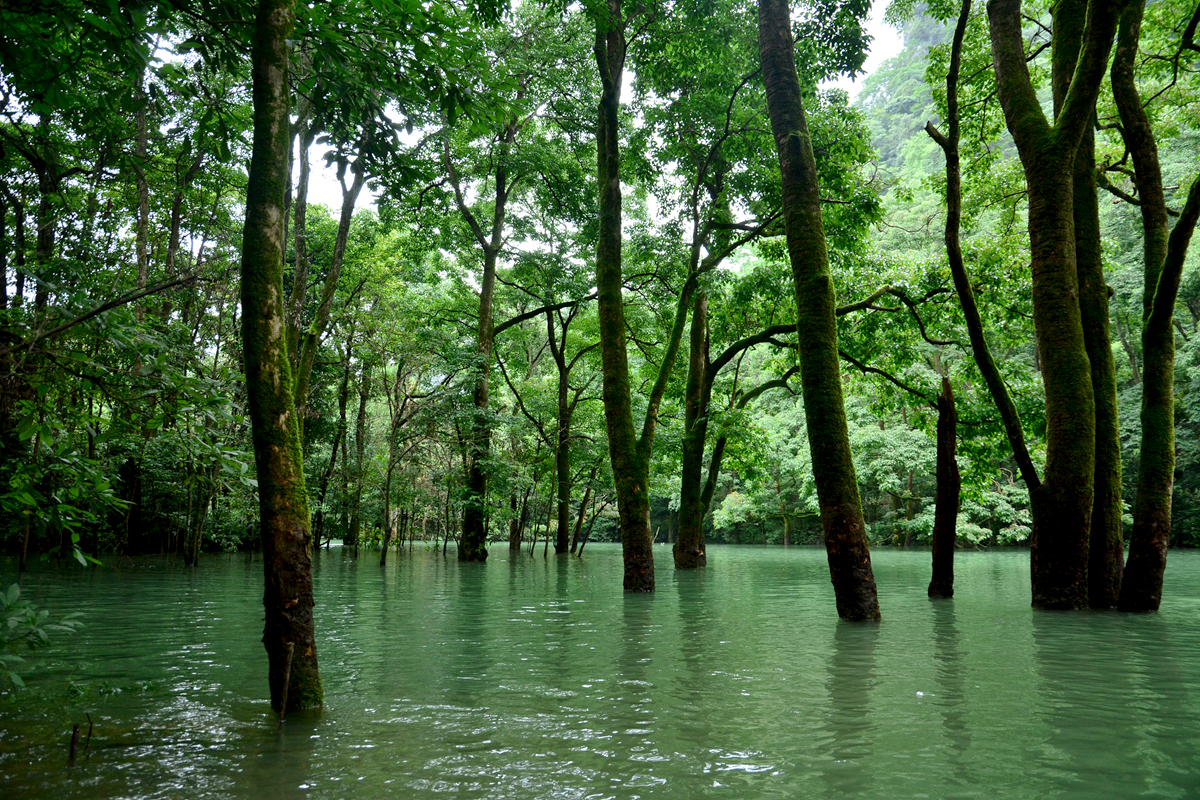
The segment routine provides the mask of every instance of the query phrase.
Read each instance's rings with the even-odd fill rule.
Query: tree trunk
[[[1134,164],[1143,226],[1144,251],[1142,404],[1141,411],[1142,435],[1129,558],[1126,565],[1117,607],[1125,611],[1157,611],[1161,602],[1162,586],[1170,534],[1175,457],[1174,426],[1174,333],[1170,328],[1183,265],[1200,204],[1200,181],[1193,184],[1183,213],[1170,235],[1159,159],[1153,130],[1134,82],[1143,5],[1131,2],[1123,10],[1111,73],[1114,98],[1121,118],[1124,138]]]
[[[145,67],[138,76],[138,81],[135,91],[135,101],[141,103],[135,114],[136,131],[135,136],[135,154],[134,169],[136,177],[137,201],[137,212],[135,228],[135,246],[137,269],[135,288],[139,290],[146,288],[148,279],[148,237],[149,215],[149,190],[145,172],[147,154],[148,136],[147,114],[149,101],[145,91]],[[140,301],[134,310],[139,322],[145,317],[145,304]]]
[[[626,48],[622,0],[609,0],[596,17],[595,55],[602,86],[597,128],[599,215],[596,261],[596,277],[603,386],[602,393],[622,538],[625,591],[647,592],[655,589],[648,484],[648,458],[643,458],[633,419],[622,291],[622,200],[620,182],[619,112]]]
[[[706,566],[706,552],[703,529],[705,506],[702,500],[703,458],[707,433],[708,410],[712,382],[706,380],[709,363],[709,344],[707,332],[708,294],[704,291],[697,291],[694,295],[689,337],[689,359],[685,390],[685,427],[682,442],[681,482],[678,533],[674,549],[675,569],[692,569]]]
[[[941,393],[938,398],[937,449],[935,515],[932,539],[932,576],[927,595],[932,598],[952,598],[954,592],[953,585],[954,577],[953,568],[957,518],[960,506],[961,479],[956,459],[956,440],[957,416],[954,397],[949,380],[943,376]]]
[[[548,341],[558,370],[556,433],[554,445],[557,494],[557,526],[555,544],[555,554],[567,554],[569,547],[571,478],[570,455],[570,433],[573,408],[568,398],[569,382],[569,370],[566,359],[566,329],[560,347],[556,341],[553,311],[547,310]]]
[[[284,201],[289,140],[288,130],[287,39],[293,28],[292,0],[261,0],[258,8],[252,54],[254,124],[252,161],[249,170],[242,252],[242,329],[247,393],[259,487],[260,519],[265,579],[265,627],[263,641],[268,654],[271,706],[279,711],[320,707],[323,701],[314,637],[309,518],[300,444],[283,323],[282,286]]]
[[[1108,286],[1105,282],[1097,195],[1094,134],[1090,123],[1085,129],[1075,156],[1073,175],[1073,202],[1077,277],[1079,285],[1079,301],[1085,345],[1089,359],[1095,407],[1095,465],[1092,512],[1089,536],[1088,577],[1088,605],[1095,609],[1115,608],[1119,594],[1124,558],[1122,531],[1121,462],[1115,364],[1109,330]],[[1082,41],[1086,0],[1058,0],[1053,9],[1054,22],[1052,72],[1056,115],[1061,108],[1077,62]]]
[[[1073,165],[1084,132],[1091,121],[1115,26],[1112,3],[1096,0],[1089,5],[1087,26],[1079,52],[1079,63],[1053,127],[1046,121],[1029,77],[1021,27],[1020,0],[991,0],[988,10],[998,95],[1024,167],[1029,197],[1028,221],[1032,263],[1032,294],[1037,351],[1045,388],[1047,457],[1043,483],[1030,493],[1034,527],[1031,539],[1032,602],[1035,607],[1053,609],[1083,608],[1088,602],[1087,573],[1095,471],[1095,404],[1091,371],[1080,308],[1075,239]]]
[[[829,564],[839,616],[849,620],[879,620],[880,613],[852,458],[842,394],[833,287],[828,265],[816,169],[796,72],[788,3],[784,0],[759,0],[759,45],[770,120],[780,162],[787,244],[794,279],[800,347],[801,377],[808,435]]]
[[[370,394],[370,367],[364,362],[362,366],[360,381],[358,415],[356,421],[356,460],[354,470],[355,487],[351,504],[349,529],[343,541],[343,547],[353,547],[355,557],[357,557],[361,530],[361,507],[365,476],[364,472],[365,444],[367,429],[367,407]]]

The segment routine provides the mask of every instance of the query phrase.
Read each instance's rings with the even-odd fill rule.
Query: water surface
[[[706,572],[674,573],[668,548],[656,548],[658,591],[652,596],[623,595],[619,546],[589,545],[583,560],[517,556],[496,545],[486,565],[464,564],[423,549],[390,558],[385,570],[368,554],[356,563],[337,550],[319,554],[316,576],[318,639],[328,705],[320,716],[290,718],[281,731],[267,704],[261,632],[261,560],[243,555],[206,557],[195,571],[162,559],[112,561],[100,569],[55,571],[49,564],[24,579],[26,595],[56,612],[85,611],[85,629],[35,657],[28,691],[0,701],[0,795],[8,800],[59,798],[655,798],[1200,798],[1200,553],[1172,551],[1162,612],[1155,615],[1035,612],[1028,607],[1028,551],[957,554],[956,598],[934,603],[925,598],[929,553],[877,550],[873,555],[885,621],[879,625],[838,623],[822,549],[712,547]],[[66,764],[70,730],[90,713],[95,725],[90,747],[74,767]],[[0,584],[13,580],[13,563],[2,562]]]

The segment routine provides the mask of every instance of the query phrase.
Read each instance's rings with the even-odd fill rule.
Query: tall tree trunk
[[[953,574],[954,550],[957,537],[957,518],[960,506],[961,479],[956,459],[957,416],[953,391],[948,378],[942,377],[942,391],[938,398],[937,445],[935,515],[932,539],[932,575],[927,594],[932,598],[953,598]]]
[[[355,486],[351,503],[349,529],[342,545],[352,547],[357,558],[361,529],[361,507],[365,476],[364,471],[365,445],[367,429],[367,407],[370,394],[370,385],[371,381],[369,367],[364,361],[360,378],[358,415],[356,419],[356,459],[354,469]]]
[[[260,519],[265,579],[265,627],[263,641],[268,654],[271,707],[282,710],[320,707],[323,701],[314,636],[309,517],[296,412],[291,395],[292,379],[284,335],[282,295],[283,217],[289,138],[289,107],[287,81],[287,39],[294,25],[292,0],[261,0],[257,13],[252,54],[254,124],[252,160],[249,171],[242,253],[242,330],[247,392],[259,487]]]
[[[622,291],[622,201],[620,179],[619,112],[626,48],[622,0],[609,0],[596,17],[595,57],[603,87],[598,112],[597,137],[599,204],[599,227],[596,257],[596,277],[603,386],[602,393],[622,538],[625,591],[642,592],[655,590],[648,484],[648,459],[643,459],[633,419]]]
[[[351,184],[343,188],[342,203],[329,272],[327,273],[315,318],[309,327],[299,334],[291,334],[299,340],[299,352],[296,357],[295,384],[295,399],[301,433],[308,402],[311,372],[321,340],[328,325],[344,258],[350,228],[356,203],[366,180],[365,167],[361,162],[361,154],[369,142],[369,134],[364,134],[359,144],[360,161],[356,163]],[[308,158],[305,151],[304,162]],[[298,324],[298,318],[292,324]]]
[[[1099,609],[1116,607],[1125,555],[1122,534],[1121,462],[1115,364],[1109,331],[1108,287],[1105,281],[1097,194],[1094,134],[1090,123],[1085,129],[1073,162],[1073,202],[1076,260],[1081,320],[1090,365],[1095,408],[1095,469],[1092,512],[1089,537],[1088,578],[1088,605]],[[1056,0],[1053,10],[1052,82],[1056,115],[1060,110],[1077,63],[1083,35],[1086,0]]]
[[[947,132],[944,136],[930,121],[925,129],[944,151],[947,177],[947,211],[945,229],[945,244],[953,281],[962,308],[974,359],[982,375],[998,411],[1022,479],[1031,492],[1040,485],[1040,479],[1027,449],[1021,420],[990,350],[970,280],[965,268],[960,244],[961,198],[961,168],[958,148],[960,140],[960,121],[958,107],[958,88],[963,42],[971,8],[971,0],[963,0],[952,42],[951,58],[946,80],[947,114]]]
[[[689,359],[685,390],[685,425],[682,443],[681,485],[678,530],[674,551],[675,569],[692,569],[706,566],[706,551],[703,531],[704,505],[702,501],[703,458],[707,433],[708,410],[712,383],[706,379],[709,363],[709,342],[707,329],[708,293],[700,289],[694,294],[689,336]]]
[[[759,46],[770,120],[780,162],[786,235],[795,289],[802,387],[808,435],[829,564],[839,617],[850,620],[879,620],[880,613],[853,462],[851,457],[841,382],[833,288],[825,242],[816,168],[796,71],[788,2],[784,0],[759,0]]]
[[[512,118],[501,134],[500,152],[494,178],[493,218],[490,231],[486,233],[468,206],[450,154],[448,133],[443,142],[443,161],[454,191],[457,207],[470,228],[483,253],[484,261],[480,285],[472,427],[466,491],[463,506],[463,528],[458,550],[459,561],[484,561],[487,557],[487,471],[490,458],[491,432],[489,413],[489,386],[494,334],[493,304],[497,262],[502,243],[508,195],[516,181],[509,179],[508,156],[517,131],[517,120]]]
[[[1172,321],[1182,268],[1200,207],[1200,181],[1193,183],[1183,212],[1170,236],[1160,164],[1153,130],[1136,87],[1135,77],[1143,4],[1130,1],[1123,10],[1111,73],[1114,98],[1121,118],[1125,142],[1134,163],[1143,228],[1144,287],[1143,292],[1143,364],[1140,457],[1128,562],[1125,569],[1118,606],[1123,611],[1156,611],[1160,606],[1171,523],[1175,456],[1173,395],[1175,340]]]
[[[134,168],[135,172],[138,203],[135,230],[135,245],[137,265],[136,287],[139,291],[147,286],[148,270],[149,189],[145,171],[148,141],[148,129],[147,116],[149,101],[145,91],[145,70],[144,67],[138,77],[138,82],[135,92],[135,100],[140,106],[135,113],[136,128],[135,161]],[[145,304],[140,301],[134,311],[140,322],[145,316]]]
[[[554,310],[548,308],[546,312],[548,342],[557,370],[557,409],[554,447],[557,494],[557,526],[555,544],[555,555],[567,553],[569,548],[570,526],[570,500],[572,485],[570,453],[571,423],[574,407],[569,398],[569,381],[570,369],[566,357],[567,328],[564,324],[561,347],[555,329]]]
[[[1032,602],[1035,607],[1057,609],[1082,608],[1088,604],[1087,577],[1095,469],[1095,398],[1080,306],[1075,237],[1073,165],[1082,138],[1093,117],[1095,102],[1115,27],[1115,15],[1110,0],[1091,0],[1079,55],[1079,63],[1053,126],[1047,122],[1029,77],[1021,27],[1020,0],[990,0],[988,10],[998,95],[1024,167],[1029,197],[1028,221],[1032,263],[1032,294],[1037,350],[1045,387],[1047,457],[1043,483],[1031,493],[1033,528],[1031,547]]]

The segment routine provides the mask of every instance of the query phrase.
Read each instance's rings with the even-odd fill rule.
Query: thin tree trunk
[[[364,472],[365,444],[367,428],[367,406],[370,394],[370,385],[371,381],[369,366],[363,362],[360,379],[358,415],[356,421],[356,460],[354,470],[355,487],[351,507],[351,514],[349,531],[343,545],[353,547],[355,559],[357,558],[361,529],[361,507],[365,476]]]
[[[943,376],[941,393],[938,398],[937,449],[935,515],[932,539],[932,575],[927,594],[932,598],[951,598],[954,592],[954,550],[957,537],[957,518],[960,506],[961,479],[956,459],[957,416],[953,392],[949,379]]]
[[[705,567],[707,563],[703,527],[705,509],[702,499],[703,458],[706,440],[711,387],[711,382],[706,379],[709,363],[709,341],[707,328],[708,302],[707,292],[700,290],[694,294],[689,336],[689,360],[685,388],[685,425],[682,443],[681,486],[678,531],[673,554],[676,569],[691,569]]]
[[[136,127],[135,161],[134,166],[138,202],[135,229],[135,247],[137,264],[136,289],[141,290],[147,286],[148,276],[148,236],[149,214],[149,190],[145,172],[145,164],[147,156],[148,136],[147,114],[149,101],[145,91],[145,69],[143,68],[138,77],[138,82],[135,92],[135,101],[141,105],[135,113]],[[139,321],[145,318],[145,304],[140,301],[134,311]]]
[[[263,641],[268,654],[271,703],[277,711],[321,707],[324,698],[315,648],[309,520],[298,425],[292,395],[292,378],[286,350],[282,301],[283,213],[289,140],[287,72],[287,39],[294,25],[292,0],[259,0],[252,54],[254,123],[253,154],[249,171],[242,253],[242,329],[247,393],[257,469],[265,582],[265,627]],[[281,708],[286,696],[288,709]]]
[[[951,60],[946,80],[947,90],[947,132],[944,136],[930,121],[924,130],[939,144],[945,153],[947,181],[947,212],[945,230],[945,241],[949,265],[966,324],[974,358],[1000,415],[1010,447],[1023,480],[1030,491],[1035,490],[1041,482],[1028,451],[1020,418],[989,347],[970,279],[965,269],[960,242],[961,200],[961,172],[959,152],[960,122],[958,107],[958,88],[963,42],[971,8],[971,0],[963,0],[952,43]]]
[[[781,167],[785,224],[796,295],[802,389],[808,435],[829,564],[839,617],[850,620],[879,620],[880,613],[849,440],[842,393],[833,289],[825,243],[816,168],[796,71],[788,3],[784,0],[759,0],[759,45],[770,119]]]
[[[579,510],[570,545],[570,553],[575,554],[578,545],[586,510],[593,493],[592,485],[600,465],[596,464],[592,469]]]

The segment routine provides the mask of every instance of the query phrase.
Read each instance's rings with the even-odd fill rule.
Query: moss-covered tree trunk
[[[1178,292],[1181,272],[1200,206],[1200,181],[1192,186],[1185,208],[1170,236],[1163,183],[1154,133],[1134,81],[1143,11],[1141,3],[1131,2],[1123,10],[1111,73],[1114,96],[1122,122],[1124,140],[1134,163],[1143,227],[1144,288],[1143,293],[1143,389],[1141,413],[1142,435],[1129,555],[1117,607],[1126,611],[1156,611],[1160,604],[1170,534],[1175,460],[1173,383],[1174,377],[1174,349],[1173,310]]]
[[[476,355],[478,361],[473,396],[472,430],[469,448],[469,465],[466,478],[466,492],[464,497],[462,534],[458,546],[458,560],[463,561],[485,561],[488,555],[486,522],[487,464],[490,456],[491,430],[488,415],[490,366],[493,344],[492,310],[497,251],[487,247],[485,254],[484,272],[481,280]]]
[[[1095,471],[1095,405],[1091,372],[1080,307],[1075,240],[1073,167],[1075,154],[1093,113],[1115,26],[1112,2],[1093,0],[1088,9],[1088,19],[1079,50],[1079,63],[1053,126],[1047,122],[1029,77],[1021,27],[1020,0],[990,0],[988,12],[998,95],[1023,165],[1028,191],[1034,323],[1045,391],[1047,457],[1043,483],[1031,492],[1033,527],[1031,546],[1032,604],[1040,608],[1082,608],[1088,604],[1087,573]]]
[[[708,410],[711,392],[711,383],[707,378],[709,363],[709,342],[707,328],[708,294],[701,290],[695,293],[690,324],[688,369],[685,388],[685,423],[682,445],[681,485],[678,530],[674,551],[675,569],[692,569],[706,566],[706,551],[703,530],[703,520],[706,508],[703,498],[703,458],[707,434]]]
[[[932,575],[927,594],[932,598],[952,598],[954,591],[954,552],[957,535],[957,518],[960,506],[961,480],[956,458],[957,414],[953,392],[948,378],[942,377],[942,393],[938,397],[937,446],[935,513],[932,537]]]
[[[624,567],[624,590],[644,593],[655,589],[648,487],[648,459],[643,458],[633,419],[622,291],[622,200],[620,182],[619,109],[626,49],[622,0],[610,0],[596,14],[596,36],[594,49],[602,90],[598,111],[597,138],[599,202],[599,229],[597,238],[596,277],[602,373],[602,394],[621,532]]]
[[[879,620],[880,613],[849,440],[842,394],[833,290],[822,221],[816,167],[800,92],[787,0],[759,0],[759,46],[770,120],[780,162],[786,236],[795,287],[802,389],[813,467],[829,563],[839,616],[851,620]]]
[[[1073,201],[1076,261],[1082,327],[1090,365],[1095,408],[1095,469],[1092,513],[1089,537],[1088,580],[1088,605],[1093,608],[1116,607],[1124,560],[1122,529],[1121,464],[1115,366],[1109,331],[1108,288],[1104,276],[1096,178],[1094,134],[1090,123],[1085,129],[1075,156],[1073,174]],[[1086,0],[1058,0],[1053,7],[1052,82],[1056,115],[1060,111],[1076,67],[1084,31]]]
[[[254,123],[252,158],[249,171],[242,253],[242,327],[247,393],[259,487],[260,522],[265,578],[265,627],[263,641],[268,654],[271,706],[279,710],[320,707],[323,699],[314,639],[310,525],[296,413],[292,396],[292,379],[286,348],[282,286],[284,246],[284,211],[289,143],[289,106],[287,82],[287,39],[293,28],[292,0],[261,0],[257,13],[252,54]]]

